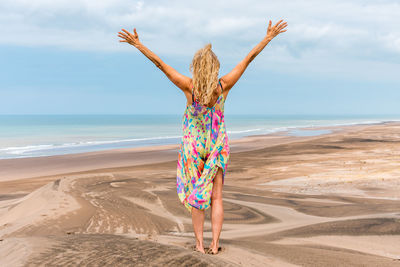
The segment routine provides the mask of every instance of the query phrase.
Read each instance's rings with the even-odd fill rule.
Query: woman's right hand
[[[275,24],[275,25],[271,27],[272,22],[269,19],[269,25],[267,30],[267,34],[265,38],[266,39],[271,40],[279,34],[286,31],[286,30],[287,29],[283,30],[287,25],[287,22],[281,23],[284,20],[281,20]]]
[[[140,44],[139,38],[137,32],[136,33],[136,28],[134,28],[134,34],[133,34],[129,32],[124,29],[122,29],[122,31],[118,33],[118,36],[124,40],[120,40],[120,42],[126,42],[136,47]]]

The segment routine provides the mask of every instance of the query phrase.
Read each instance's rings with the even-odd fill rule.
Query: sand
[[[217,255],[205,255],[192,251],[194,237],[190,215],[179,201],[176,192],[177,145],[154,147],[122,149],[45,157],[0,160],[0,266],[131,266],[400,266],[400,123],[384,123],[383,124],[317,128],[330,129],[330,133],[317,136],[288,136],[285,132],[230,140],[231,154],[223,191],[225,218],[220,243],[224,250]],[[210,209],[206,211],[205,244],[209,245],[211,238]]]

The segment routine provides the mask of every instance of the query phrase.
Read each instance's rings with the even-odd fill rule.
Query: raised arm
[[[133,34],[129,32],[124,29],[120,32],[119,32],[118,36],[123,39],[119,42],[125,42],[130,44],[137,48],[141,52],[159,68],[174,84],[184,92],[190,90],[190,85],[191,79],[186,76],[181,74],[172,67],[165,63],[154,53],[140,42],[138,35],[135,27]]]
[[[266,36],[264,38],[260,43],[255,46],[243,60],[237,64],[233,70],[221,78],[221,82],[222,82],[224,87],[224,91],[229,90],[232,88],[242,75],[250,63],[264,48],[271,40],[279,34],[287,30],[283,30],[288,24],[285,22],[281,24],[282,20],[281,20],[273,26],[271,28],[271,19],[269,23]]]

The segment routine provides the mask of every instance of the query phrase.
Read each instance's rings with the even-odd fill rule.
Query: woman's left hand
[[[274,26],[271,26],[273,21],[269,20],[269,26],[268,24],[267,34],[265,38],[271,40],[281,33],[286,32],[286,30],[287,22],[282,23],[283,20],[278,21]]]
[[[134,34],[133,34],[129,32],[124,29],[122,29],[122,31],[118,33],[118,36],[125,40],[120,40],[120,42],[126,42],[136,47],[140,44],[139,38],[137,32],[136,33],[136,28],[134,28]]]

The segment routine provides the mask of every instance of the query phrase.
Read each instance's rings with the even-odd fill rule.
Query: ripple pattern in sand
[[[46,251],[34,257],[27,262],[26,266],[238,266],[218,258],[205,255],[179,247],[169,245],[169,246],[146,240],[140,240],[119,235],[103,234],[77,234],[79,235],[57,236],[49,237],[58,243]]]

